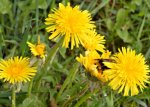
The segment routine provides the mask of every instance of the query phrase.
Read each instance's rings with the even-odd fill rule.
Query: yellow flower
[[[36,44],[35,45],[29,42],[27,42],[28,46],[29,46],[31,51],[34,56],[40,56],[42,58],[46,57],[45,56],[45,44],[41,43],[40,42],[40,36],[38,36],[38,43]]]
[[[104,46],[105,41],[104,36],[100,36],[102,35],[96,33],[95,30],[92,30],[87,33],[88,34],[86,39],[83,40],[83,47],[87,50],[88,50],[92,51],[97,50],[101,52],[104,52],[105,47]]]
[[[27,58],[20,57],[20,59],[17,55],[17,57],[11,58],[7,60],[3,60],[3,58],[0,62],[0,79],[4,79],[4,81],[6,81],[12,84],[21,82],[25,82],[30,81],[30,79],[34,76],[36,72],[36,68],[34,67],[32,67],[29,65],[30,63],[29,59]]]
[[[98,69],[102,66],[99,64],[100,56],[96,51],[86,51],[85,54],[85,56],[82,56],[80,53],[80,57],[78,57],[76,58],[78,62],[82,63],[80,64],[84,64],[83,65],[90,74],[91,72],[91,76],[92,75],[99,79],[103,81],[106,81],[106,79],[104,75],[103,76],[103,71],[100,69]]]
[[[96,66],[97,60],[95,60],[100,58],[99,54],[95,51],[86,51],[85,54],[85,56],[82,56],[80,53],[80,57],[78,57],[76,58],[78,62],[79,62],[84,65],[84,66],[89,72],[96,71],[97,71],[97,64]]]
[[[79,47],[79,44],[82,43],[82,39],[86,39],[87,34],[85,34],[91,30],[91,29],[95,28],[94,22],[92,20],[91,22],[91,17],[90,13],[86,10],[82,11],[79,9],[79,6],[75,6],[73,9],[70,5],[70,3],[67,4],[67,6],[64,6],[64,5],[60,3],[59,5],[59,9],[57,9],[53,10],[54,13],[48,15],[48,18],[44,19],[46,20],[45,24],[49,26],[46,28],[47,32],[51,32],[53,34],[48,38],[50,39],[59,38],[57,37],[64,36],[63,48],[64,47],[68,48],[68,46],[71,41],[71,48],[72,50],[74,46]]]
[[[108,50],[106,50],[106,51],[102,53],[101,58],[102,59],[110,59],[111,52]]]
[[[124,96],[132,95],[131,96],[138,94],[140,89],[142,91],[146,86],[145,87],[145,83],[148,83],[148,79],[149,79],[148,73],[150,72],[148,69],[148,64],[147,66],[144,58],[142,54],[140,54],[136,55],[135,51],[128,48],[127,49],[123,47],[122,50],[118,50],[120,51],[111,58],[115,61],[113,63],[107,62],[104,63],[109,69],[104,72],[104,74],[108,76],[109,80],[110,80],[109,85],[109,86],[113,88],[111,89],[118,90],[118,93],[123,92],[124,92]]]

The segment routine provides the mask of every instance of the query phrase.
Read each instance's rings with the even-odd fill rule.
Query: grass
[[[49,35],[45,30],[45,26],[44,22],[49,12],[53,12],[50,10],[58,7],[58,3],[61,2],[65,4],[70,1],[72,6],[80,5],[80,8],[88,10],[92,15],[93,20],[96,22],[97,32],[105,36],[106,42],[106,47],[113,53],[117,52],[117,49],[123,46],[128,47],[135,49],[137,53],[142,53],[145,57],[149,66],[150,64],[150,0],[134,0],[130,1],[122,0],[73,0],[7,0],[1,0],[0,5],[0,58],[9,58],[15,56],[27,56],[34,60],[34,59],[26,43],[28,41],[37,42],[37,36],[40,35],[41,37],[41,41],[45,43],[48,54],[44,67],[38,65],[38,70],[37,74],[34,78],[30,95],[28,96],[28,88],[30,84],[29,83],[18,85],[18,91],[20,87],[22,89],[16,93],[16,101],[18,107],[58,107],[56,106],[63,107],[114,107],[150,107],[150,90],[149,86],[143,91],[144,92],[132,97],[125,97],[113,90],[104,83],[92,79],[86,74],[84,69],[76,62],[75,57],[80,51],[67,49],[60,47],[59,43],[56,44],[48,39]],[[11,94],[10,84],[0,81],[0,107],[7,107],[11,106],[11,102],[10,98]],[[41,61],[40,59],[37,63],[40,65]]]

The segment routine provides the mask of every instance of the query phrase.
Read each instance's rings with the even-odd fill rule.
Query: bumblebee
[[[95,64],[98,65],[97,68],[97,69],[99,73],[103,74],[103,71],[107,69],[110,69],[106,66],[105,66],[103,62],[115,62],[111,59],[96,59],[99,61]]]

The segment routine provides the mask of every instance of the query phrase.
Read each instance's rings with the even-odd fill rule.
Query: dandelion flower
[[[74,46],[79,47],[79,44],[82,43],[82,39],[86,39],[87,34],[85,34],[91,30],[91,29],[95,28],[94,22],[90,20],[92,19],[90,14],[87,10],[81,11],[79,8],[79,6],[75,6],[74,8],[70,6],[70,3],[67,4],[67,6],[64,6],[64,5],[60,3],[59,5],[59,9],[57,9],[53,10],[54,13],[48,15],[48,18],[44,19],[46,20],[45,24],[49,26],[46,28],[47,32],[51,32],[52,34],[49,38],[49,39],[60,38],[58,37],[62,36],[64,37],[64,41],[62,46],[66,48],[68,48],[70,41],[71,43],[71,48],[72,50]]]
[[[138,94],[140,89],[142,91],[146,86],[145,87],[145,83],[148,83],[148,79],[149,79],[148,73],[150,72],[148,69],[148,64],[147,66],[144,58],[142,54],[136,54],[134,50],[130,50],[128,47],[127,49],[123,47],[122,50],[118,50],[120,51],[111,58],[115,61],[114,63],[106,62],[104,63],[109,69],[104,72],[108,77],[110,81],[109,84],[110,87],[115,90],[118,90],[118,93],[123,92],[124,92],[124,96],[132,95],[131,96]]]
[[[105,41],[104,36],[100,36],[102,35],[96,33],[95,30],[92,30],[87,33],[88,34],[86,39],[83,40],[83,47],[87,50],[88,50],[92,51],[97,50],[101,52],[104,52],[105,47],[104,46]]]
[[[85,56],[82,56],[80,53],[80,57],[78,57],[76,58],[78,62],[79,62],[84,65],[85,68],[89,71],[96,71],[97,69],[96,70],[97,65],[94,64],[98,62],[94,59],[99,59],[100,58],[99,54],[95,51],[86,51],[85,54]]]
[[[12,84],[17,83],[30,81],[30,79],[34,76],[36,72],[36,68],[35,67],[31,67],[30,64],[29,59],[25,57],[26,58],[20,57],[20,59],[17,55],[17,57],[11,58],[7,60],[3,60],[3,58],[0,62],[0,79],[4,79],[3,80]]]
[[[83,65],[90,74],[103,81],[106,81],[106,79],[102,72],[101,72],[99,68],[101,65],[99,65],[100,55],[95,51],[86,51],[85,54],[85,56],[82,56],[80,53],[80,57],[78,57],[76,58],[78,62],[82,63],[80,64],[84,64]]]
[[[107,50],[103,52],[101,56],[101,59],[110,59],[111,52],[108,50]]]
[[[29,42],[27,42],[28,46],[29,46],[31,51],[34,56],[40,56],[42,58],[46,57],[45,56],[45,44],[41,43],[40,42],[40,36],[38,36],[38,43],[37,44],[33,44]]]

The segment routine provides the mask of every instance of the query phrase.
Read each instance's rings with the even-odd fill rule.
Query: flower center
[[[11,68],[10,69],[10,75],[13,77],[17,77],[19,74],[20,76],[20,74],[22,71],[22,67],[17,65],[16,65]]]
[[[77,27],[79,22],[77,21],[79,20],[75,15],[74,17],[70,16],[66,19],[66,22],[65,22],[67,26],[68,27],[66,27],[69,32],[71,32],[75,33],[79,31],[79,29]]]
[[[134,63],[131,59],[130,61],[127,57],[128,60],[124,60],[124,62],[122,64],[122,68],[123,72],[124,72],[122,76],[126,75],[128,79],[132,79],[131,80],[133,79],[133,76],[134,78],[136,74],[137,76],[137,71],[134,70],[137,68],[135,65],[132,64]]]
[[[41,55],[44,54],[45,46],[44,44],[38,44],[36,47],[37,52]]]

